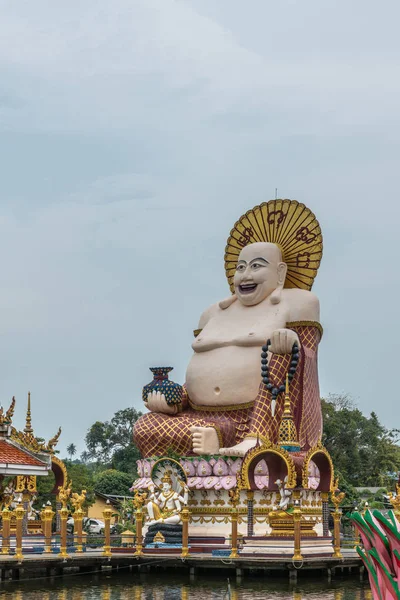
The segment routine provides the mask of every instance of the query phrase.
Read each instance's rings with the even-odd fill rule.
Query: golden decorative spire
[[[289,392],[289,387],[288,374],[286,377],[286,386],[284,408],[279,429],[279,443],[282,448],[289,451],[297,451],[300,449],[300,445],[298,441],[297,431],[291,407]]]
[[[31,407],[30,392],[28,392],[28,401],[26,417],[26,424],[24,430],[25,434],[33,434],[33,431],[31,419]]]

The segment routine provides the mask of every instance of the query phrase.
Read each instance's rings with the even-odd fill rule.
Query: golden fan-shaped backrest
[[[249,244],[257,242],[268,242],[275,243],[281,249],[283,260],[288,267],[285,283],[285,288],[296,288],[311,290],[322,257],[323,243],[321,230],[315,215],[303,204],[293,200],[283,199],[275,199],[261,204],[246,212],[235,224],[228,239],[225,254],[225,265],[226,275],[232,292],[234,291],[233,280],[240,251]]]

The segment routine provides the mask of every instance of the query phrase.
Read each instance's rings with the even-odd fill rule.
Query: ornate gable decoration
[[[28,393],[28,401],[25,427],[23,431],[17,431],[15,427],[11,426],[10,439],[22,447],[34,452],[42,452],[54,454],[54,449],[58,442],[61,432],[61,426],[55,435],[47,442],[39,441],[34,434],[34,431],[32,426],[31,409],[30,393]],[[0,408],[0,426],[2,423],[11,425],[15,406],[15,399],[14,396],[10,407],[5,415],[2,408]]]
[[[10,407],[8,409],[5,413],[3,407],[0,407],[0,425],[11,425],[12,423],[12,419],[14,412],[15,406],[16,400],[15,402],[15,397],[13,397],[11,403]]]

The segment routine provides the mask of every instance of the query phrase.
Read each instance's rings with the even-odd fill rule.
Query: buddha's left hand
[[[300,344],[299,339],[297,335],[293,330],[287,329],[277,329],[271,334],[270,339],[271,343],[269,347],[269,351],[276,354],[287,354],[291,353],[294,343],[298,343],[297,344],[300,349]]]

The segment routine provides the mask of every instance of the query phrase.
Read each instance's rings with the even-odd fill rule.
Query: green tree
[[[68,475],[72,482],[72,492],[80,493],[84,488],[87,493],[84,507],[92,505],[95,499],[94,492],[94,479],[93,472],[87,465],[80,463],[72,462],[68,460],[64,460],[67,469]]]
[[[85,488],[87,492],[86,500],[84,506],[90,506],[94,501],[94,478],[92,470],[84,464],[70,461],[67,458],[64,462],[67,468],[68,476],[72,481],[72,492],[80,493]],[[51,471],[47,476],[37,476],[37,498],[34,504],[35,509],[39,509],[50,500],[54,510],[56,499],[56,494],[54,493],[55,483],[55,479],[54,475]]]
[[[76,448],[75,444],[72,443],[68,445],[66,449],[68,454],[69,456],[71,460],[76,453]]]
[[[95,491],[104,494],[108,494],[120,496],[128,496],[132,494],[129,490],[132,485],[132,479],[130,475],[114,469],[108,469],[97,475],[94,482],[94,487]]]
[[[136,473],[136,460],[140,459],[139,451],[133,443],[133,425],[142,414],[131,407],[117,411],[111,420],[103,422],[98,421],[93,424],[88,431],[85,440],[89,454],[97,462],[128,473],[133,477]]]
[[[352,399],[347,396],[331,396],[326,400],[322,399],[322,408],[324,424],[323,441],[332,458],[336,471],[341,474],[342,481],[341,486],[345,485],[356,487],[367,486],[386,487],[391,485],[391,478],[390,473],[400,471],[400,449],[397,444],[398,438],[398,430],[387,430],[379,421],[377,416],[373,411],[368,418],[358,409]]]

